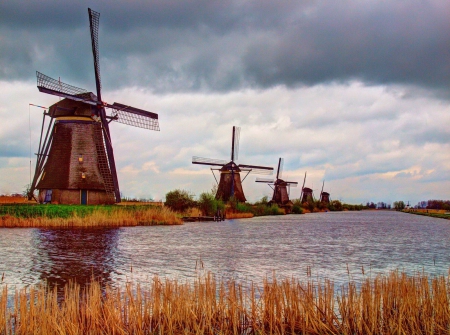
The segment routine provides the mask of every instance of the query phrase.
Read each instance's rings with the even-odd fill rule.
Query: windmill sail
[[[108,107],[113,109],[114,116],[113,117],[117,122],[141,128],[152,130],[159,131],[158,114],[136,108],[115,102],[111,105],[108,105]]]
[[[205,158],[194,156],[193,156],[192,160],[192,164],[208,165],[215,166],[223,166],[227,164],[228,162],[224,160],[215,159]]]

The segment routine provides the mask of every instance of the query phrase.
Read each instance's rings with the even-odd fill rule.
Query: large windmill
[[[248,175],[249,173],[266,174],[271,174],[274,168],[270,167],[242,164],[238,164],[235,162],[238,158],[240,128],[233,126],[232,136],[231,161],[203,158],[194,156],[192,160],[192,164],[199,164],[203,165],[216,166],[217,168],[211,168],[211,170],[220,170],[220,180],[218,183],[218,187],[216,195],[216,199],[219,199],[225,202],[230,200],[231,196],[239,202],[245,202],[246,200],[242,187],[242,183]],[[240,172],[246,172],[245,176],[241,181]]]
[[[35,172],[28,196],[31,200],[35,190],[39,190],[39,202],[47,202],[77,204],[100,204],[120,202],[120,193],[109,126],[110,121],[115,121],[129,125],[152,130],[159,130],[158,115],[150,112],[115,102],[111,104],[104,102],[101,95],[101,86],[98,43],[99,13],[88,8],[97,95],[80,88],[56,80],[37,72],[37,86],[39,91],[65,98],[50,107],[48,113],[44,112]],[[46,116],[50,118],[45,135],[44,131]],[[108,115],[105,108],[109,109]]]
[[[276,203],[280,207],[285,209],[287,214],[291,211],[293,204],[291,200],[290,202],[289,195],[290,187],[296,187],[298,184],[298,182],[286,181],[282,179],[282,174],[284,159],[279,157],[279,161],[277,171],[276,180],[270,179],[257,178],[256,182],[266,183],[274,190],[272,198],[269,204]]]

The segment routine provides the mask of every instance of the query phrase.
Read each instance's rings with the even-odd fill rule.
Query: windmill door
[[[81,190],[81,204],[83,205],[87,205],[88,198],[87,195],[88,193],[87,192],[89,191],[85,190]]]
[[[47,189],[49,190],[46,190],[45,196],[44,203],[51,203],[52,197],[52,189]]]

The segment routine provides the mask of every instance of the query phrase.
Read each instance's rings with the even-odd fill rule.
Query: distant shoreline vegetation
[[[281,215],[287,214],[285,208],[269,201],[268,197],[265,196],[255,203],[241,202],[236,201],[232,198],[229,202],[225,203],[215,198],[215,191],[214,187],[210,192],[202,192],[196,201],[194,195],[185,190],[177,189],[167,193],[164,205],[174,211],[190,217],[201,216],[214,216],[218,213],[223,213],[227,219],[240,218],[246,218],[256,216]],[[357,211],[365,209],[369,209],[369,207],[361,204],[355,205],[342,203],[338,200],[329,201],[329,203],[317,201],[310,199],[309,202],[301,203],[299,199],[296,199],[290,203],[290,210],[292,214],[302,214],[314,212],[339,211]]]

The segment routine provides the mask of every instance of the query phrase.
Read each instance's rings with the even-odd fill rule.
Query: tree
[[[343,206],[341,202],[338,200],[335,200],[331,201],[331,202],[329,206],[329,210],[332,211],[341,211],[343,210]]]
[[[188,191],[182,190],[177,189],[173,191],[169,191],[166,195],[166,200],[164,204],[171,209],[178,212],[184,212],[190,208],[195,207],[196,203],[192,196]]]
[[[405,207],[405,203],[402,201],[395,201],[393,204],[393,205],[395,209],[395,210],[399,211],[404,209]]]

